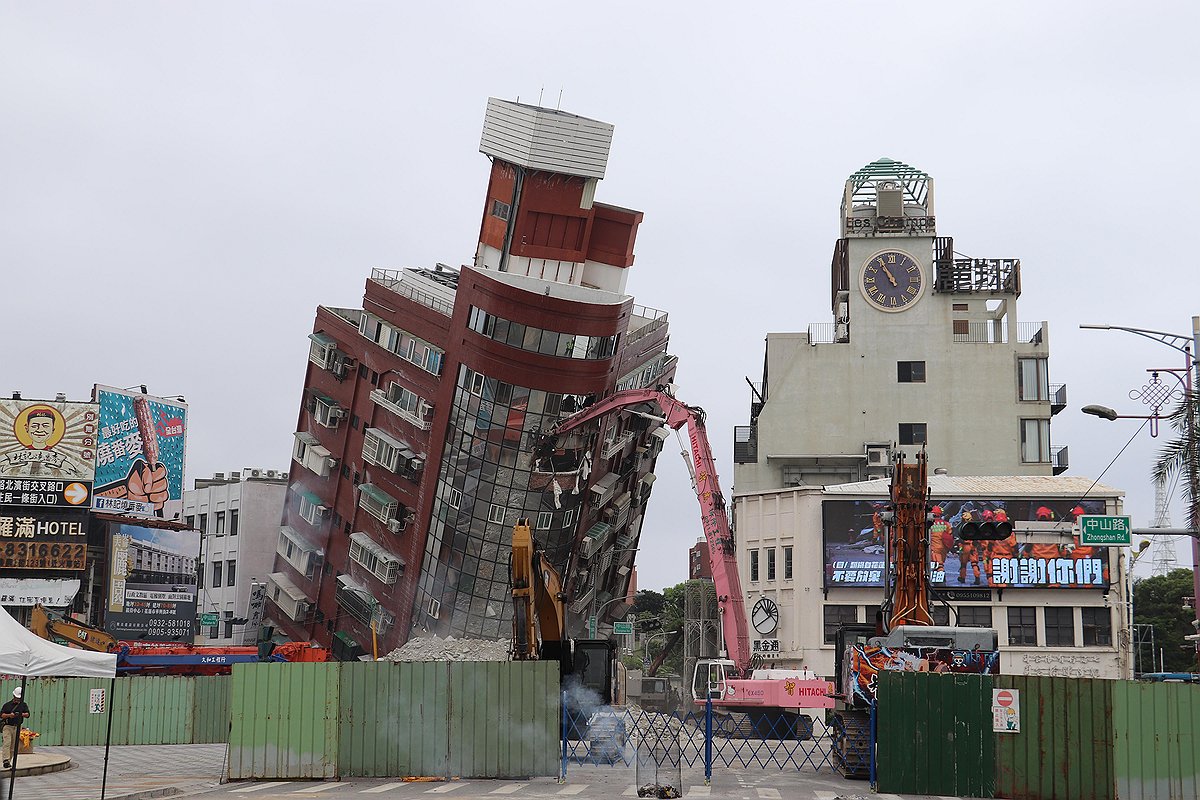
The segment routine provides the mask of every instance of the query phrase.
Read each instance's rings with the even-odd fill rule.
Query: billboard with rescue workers
[[[1081,545],[1077,538],[1065,541],[1073,522],[1081,516],[1104,512],[1105,500],[995,499],[969,499],[938,500],[932,504],[933,523],[929,528],[929,577],[933,588],[995,587],[1000,588],[1100,588],[1110,584],[1109,557],[1105,549]],[[884,498],[868,500],[827,500],[823,502],[825,587],[882,587],[885,559],[885,530],[882,515],[890,503]],[[1028,542],[1015,535],[1001,541],[963,541],[956,533],[961,523],[971,520],[1006,521],[1015,525],[1025,521],[1062,522],[1064,535],[1062,543]]]

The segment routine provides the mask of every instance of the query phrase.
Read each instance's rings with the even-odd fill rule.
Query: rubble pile
[[[508,661],[510,654],[510,642],[506,640],[491,640],[448,637],[444,638],[435,635],[430,637],[420,637],[411,639],[401,647],[384,656],[383,660],[398,662],[448,661]]]

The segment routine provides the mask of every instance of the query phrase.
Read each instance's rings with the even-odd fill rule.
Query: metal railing
[[[964,322],[960,320],[955,322],[953,330],[953,342],[996,344],[1007,344],[1007,326],[1000,321],[970,321]]]
[[[404,280],[404,270],[389,270],[376,268],[372,270],[371,280],[396,293],[409,298],[446,316],[453,316],[453,304],[441,298],[416,288]]]
[[[1046,322],[1017,322],[1017,340],[1021,343],[1029,343],[1037,345],[1043,344],[1046,336]]]
[[[1051,453],[1051,462],[1053,466],[1056,475],[1069,468],[1069,463],[1068,446],[1060,446],[1062,447],[1052,448]]]

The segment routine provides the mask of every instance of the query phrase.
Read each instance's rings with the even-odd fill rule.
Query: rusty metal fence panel
[[[990,712],[992,681],[990,676],[884,671],[878,675],[878,787],[880,792],[980,797],[992,797],[995,790],[996,752]]]
[[[1145,683],[1122,681],[1113,685],[1112,722],[1113,733],[1112,764],[1115,775],[1116,796],[1124,800],[1192,800],[1200,796],[1200,686],[1178,683]]]
[[[1112,752],[1112,689],[1116,682],[1104,680],[1002,675],[995,678],[995,687],[1018,690],[1021,716],[1019,734],[996,734],[997,767],[996,796],[1018,800],[1111,800],[1114,796]]]

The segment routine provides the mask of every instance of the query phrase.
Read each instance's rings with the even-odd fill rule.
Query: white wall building
[[[883,598],[883,529],[877,513],[886,505],[890,467],[899,452],[911,462],[923,447],[928,452],[932,501],[951,530],[965,512],[1004,513],[1020,532],[1015,542],[931,547],[931,581],[944,603],[934,602],[935,622],[992,627],[999,633],[1002,672],[1107,677],[1131,674],[1121,642],[1128,625],[1122,552],[1090,552],[1071,537],[1071,522],[1078,514],[1120,513],[1120,493],[1082,478],[1054,477],[1067,469],[1066,448],[1051,447],[1049,419],[1066,405],[1066,386],[1049,384],[1047,323],[1018,323],[1016,303],[1021,291],[1019,260],[962,257],[951,238],[937,236],[932,178],[902,163],[882,158],[853,174],[845,185],[829,286],[833,321],[810,325],[806,332],[767,334],[763,380],[753,388],[750,425],[735,429],[734,510],[739,567],[749,610],[764,598],[778,603],[779,615],[759,614],[763,630],[751,631],[768,660],[833,675],[833,631],[844,622],[872,623]]]
[[[197,645],[233,645],[254,644],[262,619],[262,593],[272,569],[286,496],[288,473],[274,470],[246,469],[227,474],[217,473],[212,479],[196,479],[193,490],[185,491],[181,509],[177,506],[181,519],[202,533],[199,566],[198,615],[215,614],[220,622],[215,626],[197,626]],[[252,584],[261,586],[256,609],[251,607]]]

